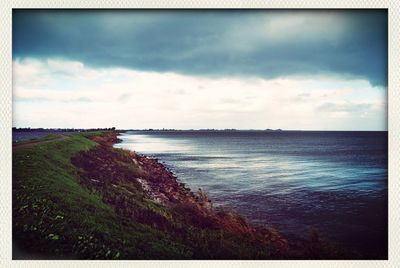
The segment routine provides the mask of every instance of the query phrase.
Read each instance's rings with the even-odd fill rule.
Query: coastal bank
[[[309,241],[290,241],[273,228],[252,226],[247,220],[228,208],[215,207],[202,190],[193,191],[186,186],[158,161],[131,151],[113,148],[112,145],[119,142],[116,131],[99,131],[52,136],[30,142],[15,145],[13,151],[13,258],[18,259],[151,259],[155,260],[170,259],[341,259],[347,257],[327,243],[320,240],[317,233],[311,235]]]

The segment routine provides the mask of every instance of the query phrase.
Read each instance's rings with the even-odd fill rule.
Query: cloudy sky
[[[387,12],[383,10],[322,11],[268,10],[202,11],[139,11],[13,10],[13,127],[66,127],[85,128],[94,127],[141,128],[217,128],[260,129],[271,128],[311,130],[387,130]]]

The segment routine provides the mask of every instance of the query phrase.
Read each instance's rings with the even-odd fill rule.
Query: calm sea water
[[[176,174],[179,179],[195,191],[199,188],[204,189],[216,205],[222,205],[231,207],[255,224],[273,226],[289,237],[308,238],[311,230],[318,230],[321,236],[345,248],[371,254],[387,254],[387,184],[388,180],[387,157],[388,149],[387,132],[310,132],[290,131],[274,132],[252,131],[221,132],[191,131],[168,132],[164,131],[135,131],[125,133],[120,136],[123,142],[114,146],[136,151],[157,158]]]
[[[30,140],[32,139],[36,139],[44,137],[50,134],[51,134],[51,132],[45,131],[17,131],[13,130],[12,133],[12,140],[17,142]]]
[[[12,130],[12,141],[15,142],[27,141],[35,139],[39,139],[51,134],[69,134],[74,132],[67,131],[63,131],[45,130],[36,130],[26,131],[16,130]]]

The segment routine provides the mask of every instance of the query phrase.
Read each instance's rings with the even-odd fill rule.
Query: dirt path
[[[36,140],[24,143],[18,144],[13,144],[13,150],[18,150],[24,148],[30,147],[36,145],[43,144],[55,141],[65,140],[68,137],[64,135],[60,135],[60,137],[54,139],[48,140]]]

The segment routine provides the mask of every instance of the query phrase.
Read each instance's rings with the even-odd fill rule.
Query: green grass
[[[145,259],[150,258],[162,259],[167,258],[189,258],[190,254],[185,246],[173,242],[169,235],[158,231],[148,226],[128,221],[116,214],[115,210],[103,201],[101,196],[82,186],[79,182],[77,170],[71,163],[70,158],[79,152],[88,150],[97,144],[81,135],[72,135],[64,140],[38,144],[31,147],[19,149],[13,152],[13,235],[17,258],[23,258],[25,253],[35,254],[40,258],[99,258],[104,259],[133,258]]]

